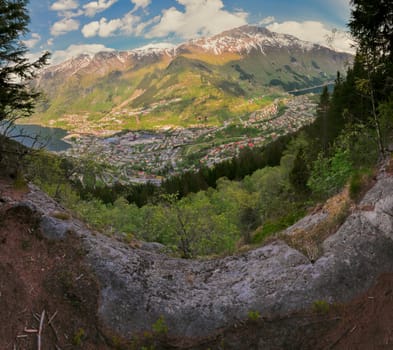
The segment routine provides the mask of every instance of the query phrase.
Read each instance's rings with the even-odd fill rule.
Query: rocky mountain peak
[[[246,25],[237,28],[222,32],[222,33],[211,37],[191,40],[189,44],[200,48],[205,51],[212,52],[217,55],[222,54],[226,52],[242,54],[248,54],[254,49],[263,53],[267,50],[272,48],[293,47],[299,48],[305,50],[311,50],[319,46],[309,42],[303,41],[295,37],[288,35],[271,32],[267,28]]]

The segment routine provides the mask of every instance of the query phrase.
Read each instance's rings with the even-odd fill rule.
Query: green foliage
[[[310,170],[303,149],[300,149],[297,154],[291,171],[289,174],[289,180],[291,184],[297,192],[306,192],[308,188],[307,187],[307,182],[310,174]]]
[[[86,336],[85,331],[83,328],[79,328],[77,332],[74,335],[72,339],[72,341],[73,345],[77,346],[81,346],[85,337]]]
[[[316,302],[315,300],[312,306],[313,311],[319,314],[326,314],[329,312],[330,308],[330,304],[327,302],[323,300],[317,300]]]
[[[28,0],[1,0],[0,3],[0,105],[0,121],[7,120],[12,122],[17,119],[31,115],[39,94],[29,88],[28,84],[36,75],[37,70],[41,68],[46,64],[49,55],[47,52],[37,60],[33,62],[29,62],[26,58],[28,50],[21,40],[28,32],[29,17],[27,7]]]
[[[307,184],[315,195],[326,198],[340,190],[345,184],[352,172],[352,164],[347,150],[337,149],[332,157],[325,157],[321,152],[313,164],[313,168]]]
[[[393,93],[392,93],[387,100],[380,104],[378,108],[382,138],[383,144],[388,147],[391,140],[391,136],[393,132]]]
[[[15,189],[20,190],[24,190],[28,188],[27,185],[27,183],[22,172],[21,171],[17,171],[16,176],[14,180],[14,181],[13,185]]]
[[[152,329],[155,334],[160,335],[166,335],[168,332],[168,327],[163,316],[160,316],[158,320],[152,325]]]
[[[257,321],[259,320],[261,316],[259,312],[257,311],[251,311],[253,310],[249,311],[247,315],[248,315],[248,319],[251,321]]]
[[[223,252],[229,253],[234,251],[235,245],[239,235],[238,229],[231,218],[217,206],[213,202],[209,194],[202,192],[188,196],[177,202],[175,195],[166,195],[162,197],[162,202],[157,205],[149,205],[140,209],[144,224],[140,229],[141,238],[160,242],[180,252],[181,256],[186,258],[201,255],[208,255]]]
[[[358,169],[351,177],[349,184],[349,194],[351,199],[357,201],[358,201],[366,186],[370,181],[373,175],[373,171],[369,168],[361,168],[363,169]]]
[[[352,15],[349,24],[351,31],[359,46],[359,50],[363,52],[371,51],[381,62],[393,57],[393,45],[391,35],[391,28],[393,12],[390,0],[379,0],[378,2],[371,0],[352,0]]]
[[[303,210],[290,209],[288,215],[284,216],[274,219],[267,220],[260,229],[256,230],[254,235],[252,239],[252,243],[255,244],[261,243],[268,237],[274,234],[284,230],[292,225],[301,218],[305,216],[305,211]]]

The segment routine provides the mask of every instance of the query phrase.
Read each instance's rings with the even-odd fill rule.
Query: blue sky
[[[30,34],[24,39],[33,54],[46,50],[52,51],[52,62],[56,63],[81,53],[92,53],[108,50],[128,50],[148,45],[163,46],[174,45],[199,36],[209,36],[225,30],[247,24],[265,26],[271,30],[294,35],[302,39],[328,45],[327,35],[334,38],[328,43],[335,48],[344,51],[350,51],[350,41],[345,31],[350,12],[348,0],[186,0],[30,0],[29,8],[31,17]],[[333,29],[339,29],[333,35]]]

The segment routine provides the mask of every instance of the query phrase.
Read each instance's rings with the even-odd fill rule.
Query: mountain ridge
[[[94,55],[81,55],[54,66],[44,69],[35,84],[48,95],[48,102],[42,106],[36,119],[42,123],[67,128],[72,128],[68,115],[77,115],[88,114],[87,119],[95,121],[95,129],[103,117],[116,119],[104,128],[126,129],[151,128],[164,126],[196,126],[201,116],[208,126],[219,125],[228,120],[254,112],[260,106],[247,102],[251,98],[279,94],[295,89],[319,85],[335,79],[337,71],[345,71],[346,66],[352,59],[351,55],[334,51],[327,47],[303,41],[292,36],[270,32],[267,28],[244,26],[207,38],[194,39],[175,47],[149,46],[129,51],[100,52]],[[166,107],[169,101],[177,101],[175,106]],[[118,111],[121,105],[121,113],[115,116],[110,111]],[[139,118],[129,118],[139,113]],[[160,109],[156,108],[158,102]]]
[[[224,47],[224,51],[235,52],[240,53],[254,49],[259,49],[263,52],[262,42],[268,47],[280,45],[285,46],[301,47],[305,50],[309,50],[313,48],[327,49],[341,53],[346,53],[325,46],[300,39],[292,35],[273,32],[263,27],[246,25],[229,30],[223,31],[222,33],[209,37],[204,37],[193,39],[173,46],[170,44],[166,47],[161,44],[151,44],[134,49],[126,50],[101,51],[94,54],[80,54],[64,61],[50,66],[47,70],[58,69],[69,62],[85,60],[90,58],[90,61],[96,58],[100,58],[106,55],[109,57],[114,56],[124,63],[124,56],[127,60],[130,56],[137,57],[141,57],[151,55],[165,55],[174,57],[183,52],[190,46],[196,46],[212,52],[218,56],[223,53],[219,46]],[[235,42],[230,42],[232,38]]]

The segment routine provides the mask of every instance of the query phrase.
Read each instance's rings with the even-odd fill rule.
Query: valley
[[[377,349],[392,346],[393,234],[393,58],[391,1],[351,1],[344,4],[299,2],[271,3],[255,0],[237,3],[227,0],[125,1],[109,0],[2,0],[0,11],[0,213],[0,349],[84,349],[88,350],[207,349]],[[345,13],[350,16],[344,30]]]
[[[97,182],[105,185],[143,183],[160,184],[164,179],[190,171],[197,171],[202,167],[210,167],[235,157],[245,148],[259,148],[314,121],[316,112],[315,99],[302,94],[321,88],[335,79],[338,71],[344,71],[353,58],[349,54],[335,51],[327,47],[300,40],[290,35],[275,33],[265,28],[253,26],[243,26],[209,37],[192,39],[175,47],[167,48],[151,46],[129,51],[100,52],[94,55],[83,54],[54,66],[50,66],[41,72],[34,85],[45,93],[46,98],[38,107],[36,114],[29,119],[29,123],[66,130],[69,134],[65,139],[73,146],[62,153],[78,162],[88,160],[97,163],[94,171]]]
[[[294,132],[303,126],[311,123],[315,120],[316,103],[311,100],[308,95],[289,97],[275,100],[271,105],[250,114],[250,116],[227,121],[222,127],[176,128],[154,131],[126,131],[107,137],[101,137],[94,135],[72,134],[67,137],[67,141],[71,143],[72,147],[63,152],[67,157],[79,159],[89,159],[101,164],[102,172],[96,174],[98,180],[110,186],[118,182],[123,184],[151,182],[149,183],[160,184],[162,180],[169,176],[178,175],[187,171],[196,171],[202,166],[211,167],[218,163],[238,156],[242,149],[260,147],[274,140],[279,136]]]
[[[102,52],[92,55],[81,55],[43,70],[34,85],[45,93],[46,99],[39,107],[35,116],[30,120],[37,124],[65,129],[72,132],[93,134],[105,136],[124,130],[158,130],[163,129],[220,127],[234,119],[246,118],[254,112],[272,104],[275,99],[285,97],[286,92],[318,87],[335,80],[338,71],[344,72],[353,59],[353,55],[335,51],[327,47],[306,42],[289,35],[275,33],[261,27],[245,26],[226,31],[214,36],[190,40],[173,48],[152,47],[124,51]]]

